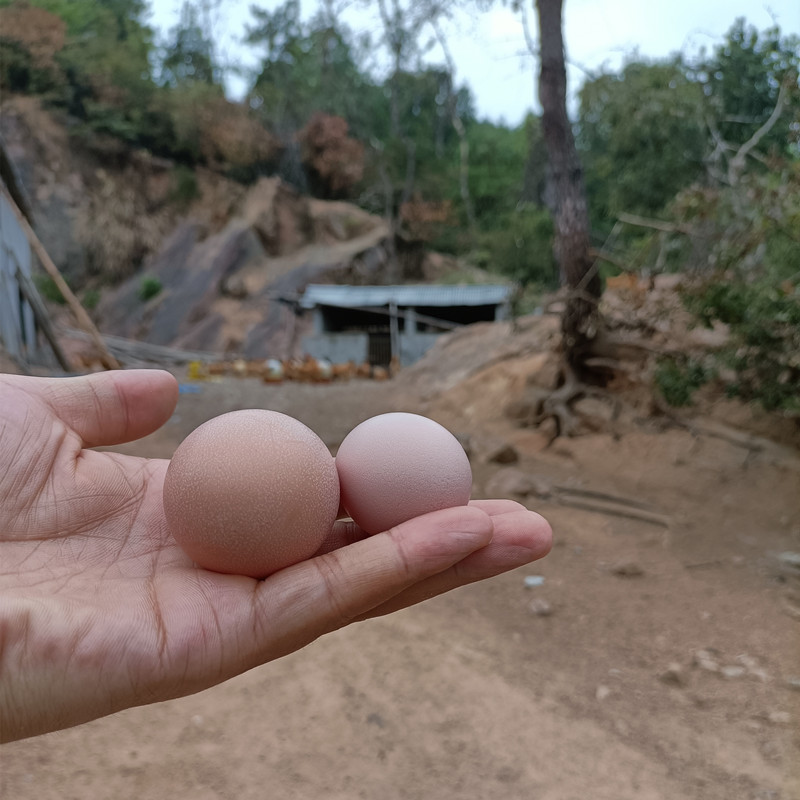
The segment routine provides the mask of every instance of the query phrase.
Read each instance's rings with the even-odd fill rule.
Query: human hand
[[[296,650],[320,636],[355,621],[386,614],[457,587],[515,568],[547,554],[551,541],[550,527],[541,517],[508,500],[481,501],[419,517],[384,533],[366,538],[351,522],[338,522],[317,556],[259,580],[198,569],[169,536],[162,509],[162,486],[168,462],[85,449],[128,442],[146,435],[165,423],[177,403],[177,385],[171,374],[133,369],[75,378],[47,379],[0,375],[0,743],[71,726],[124,709],[193,693]]]

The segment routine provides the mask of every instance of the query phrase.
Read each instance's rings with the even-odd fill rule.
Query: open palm
[[[168,699],[201,690],[299,648],[323,634],[357,620],[387,613],[472,581],[494,575],[547,554],[551,530],[542,518],[509,501],[485,501],[420,517],[369,539],[350,523],[338,522],[319,555],[260,580],[199,570],[169,536],[162,511],[162,486],[168,462],[87,449],[130,441],[154,431],[169,418],[177,400],[177,385],[168,372],[131,370],[78,378],[46,379],[0,375],[0,742],[78,724],[131,706]]]

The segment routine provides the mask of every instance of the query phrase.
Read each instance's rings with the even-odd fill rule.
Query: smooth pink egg
[[[168,527],[178,544],[199,566],[215,571],[260,578],[313,556],[329,534],[339,509],[339,483],[334,459],[321,439],[298,420],[275,411],[252,409],[227,413],[212,419],[195,429],[178,447],[168,467],[164,485],[163,502]]]
[[[467,504],[471,495],[472,477],[469,461],[460,443],[448,430],[433,420],[417,414],[395,412],[370,418],[353,429],[342,442],[336,457],[342,503],[346,511],[367,534],[378,533],[420,515],[433,511]]]

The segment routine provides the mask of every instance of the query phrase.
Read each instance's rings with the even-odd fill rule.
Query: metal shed
[[[361,286],[312,284],[307,287],[300,301],[300,307],[313,313],[313,333],[304,339],[304,349],[310,355],[337,363],[350,362],[386,365],[393,360],[404,366],[414,363],[431,347],[442,333],[460,326],[477,322],[502,320],[508,316],[514,287],[507,285],[411,285]]]

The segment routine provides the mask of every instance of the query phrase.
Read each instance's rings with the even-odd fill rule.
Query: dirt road
[[[298,653],[193,697],[125,712],[78,728],[6,746],[0,752],[0,795],[11,800],[134,798],[141,800],[228,798],[439,800],[794,800],[800,796],[800,578],[778,554],[800,551],[800,459],[769,448],[756,453],[719,438],[675,430],[581,437],[542,450],[540,440],[494,421],[491,427],[517,448],[521,461],[509,467],[475,460],[475,496],[484,496],[518,469],[551,485],[635,498],[671,520],[668,525],[577,509],[549,499],[528,500],[554,524],[555,547],[546,560],[381,620],[365,622],[324,638]],[[261,406],[291,413],[313,427],[333,449],[356,422],[382,410],[424,408],[392,383],[265,386],[253,380],[228,380],[182,395],[175,417],[159,433],[119,450],[167,458],[186,434],[204,419],[234,408]]]

